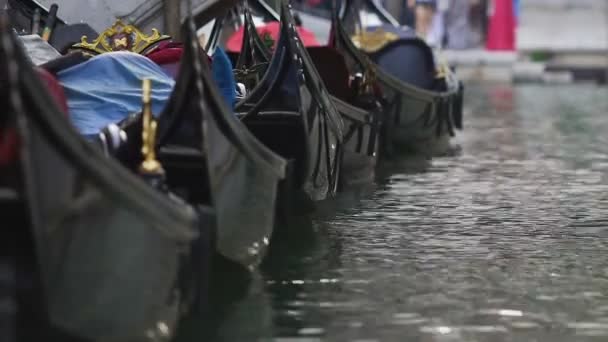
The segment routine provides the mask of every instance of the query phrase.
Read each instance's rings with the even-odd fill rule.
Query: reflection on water
[[[230,313],[216,325],[218,341],[253,341],[257,340],[304,341],[608,341],[608,133],[608,99],[606,89],[587,86],[544,87],[540,86],[503,87],[468,89],[466,131],[458,140],[463,152],[459,156],[433,160],[431,164],[414,170],[399,163],[392,166],[392,174],[379,182],[375,189],[348,207],[315,222],[316,239],[297,248],[286,248],[262,274],[256,276],[249,294],[232,307]]]

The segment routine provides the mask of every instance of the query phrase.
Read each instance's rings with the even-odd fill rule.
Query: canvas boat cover
[[[59,52],[54,49],[50,44],[43,40],[40,36],[36,35],[23,35],[18,37],[23,46],[32,63],[36,65],[40,65],[57,58],[61,56]]]
[[[212,66],[212,74],[218,88],[228,107],[232,109],[236,104],[236,83],[233,72],[231,61],[223,49],[219,48],[214,51]]]
[[[96,134],[107,125],[118,122],[124,119],[130,114],[141,111],[142,105],[142,79],[149,78],[152,82],[152,88],[151,101],[153,114],[158,115],[164,108],[172,92],[175,82],[163,69],[147,57],[132,52],[112,52],[96,56],[87,61],[59,72],[57,78],[64,88],[72,122],[83,135],[91,135]]]
[[[425,89],[432,89],[435,82],[435,59],[433,51],[426,43],[416,35],[415,31],[410,28],[395,27],[389,24],[383,24],[366,28],[366,33],[357,35],[358,40],[363,44],[362,48],[368,52],[372,60],[384,70],[403,82]]]

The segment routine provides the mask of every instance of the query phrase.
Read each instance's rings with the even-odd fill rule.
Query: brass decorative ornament
[[[440,79],[445,78],[448,74],[447,66],[446,66],[443,64],[439,64],[437,68],[436,74],[435,78]]]
[[[372,53],[378,51],[388,44],[399,39],[398,35],[394,33],[386,31],[380,28],[374,31],[369,32],[364,29],[357,28],[355,35],[351,37],[352,40],[356,47],[368,53]]]
[[[144,159],[139,168],[140,173],[149,175],[152,174],[165,174],[161,164],[156,158],[155,144],[156,142],[157,124],[156,120],[152,117],[151,102],[151,83],[150,79],[144,79],[142,86],[142,136],[142,147],[141,152]]]
[[[439,56],[436,58],[440,60],[438,61],[437,65],[435,78],[440,79],[448,77],[452,72],[450,68],[450,66],[448,62],[445,58]]]
[[[112,26],[101,33],[93,42],[89,42],[87,36],[83,36],[80,43],[74,44],[72,48],[86,51],[95,54],[100,54],[117,51],[129,51],[141,54],[152,46],[162,41],[171,39],[170,36],[160,34],[157,29],[152,29],[152,35],[144,35],[139,29],[132,25],[125,25],[119,18]]]

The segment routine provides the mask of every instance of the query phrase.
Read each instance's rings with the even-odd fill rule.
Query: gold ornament
[[[378,29],[372,32],[368,32],[364,30],[357,29],[356,34],[351,38],[356,47],[368,53],[372,53],[378,51],[388,44],[399,39],[398,35],[394,33],[386,31],[382,29]]]
[[[151,104],[151,83],[150,79],[144,79],[142,87],[142,104],[143,108],[142,115],[142,149],[141,151],[144,159],[140,166],[140,173],[147,174],[163,174],[164,172],[161,164],[156,158],[156,153],[155,149],[157,128],[157,121],[152,117]]]
[[[141,54],[152,46],[162,41],[171,39],[170,36],[160,34],[157,29],[152,29],[152,35],[144,35],[139,29],[132,25],[125,25],[119,18],[114,24],[99,35],[93,42],[89,43],[87,36],[83,36],[80,43],[74,44],[72,48],[86,51],[93,54],[102,54],[107,52],[122,51],[129,51]]]

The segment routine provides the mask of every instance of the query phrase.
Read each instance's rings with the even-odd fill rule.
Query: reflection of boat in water
[[[30,232],[33,239],[49,318],[53,324],[80,336],[95,339],[137,338],[152,334],[157,336],[170,335],[180,313],[182,295],[190,296],[180,283],[180,274],[189,263],[191,245],[197,241],[200,223],[194,208],[148,184],[114,160],[108,158],[95,146],[85,141],[68,122],[43,85],[3,20],[0,30],[0,59],[4,113],[0,118],[0,129],[3,145],[3,161],[0,167],[0,179],[2,190],[2,210],[17,208],[23,212],[20,228]]]
[[[340,10],[345,29],[336,29],[336,34],[346,50],[362,55],[358,58],[365,61],[363,53],[367,55],[372,62],[373,72],[382,88],[384,99],[385,112],[384,125],[386,144],[391,150],[406,150],[420,153],[441,154],[449,149],[449,138],[454,135],[454,129],[462,127],[462,85],[446,64],[436,66],[434,54],[430,47],[411,30],[395,26],[396,21],[374,0],[346,0]],[[379,24],[374,27],[364,27],[367,17],[374,17]],[[351,43],[360,51],[353,51]]]

